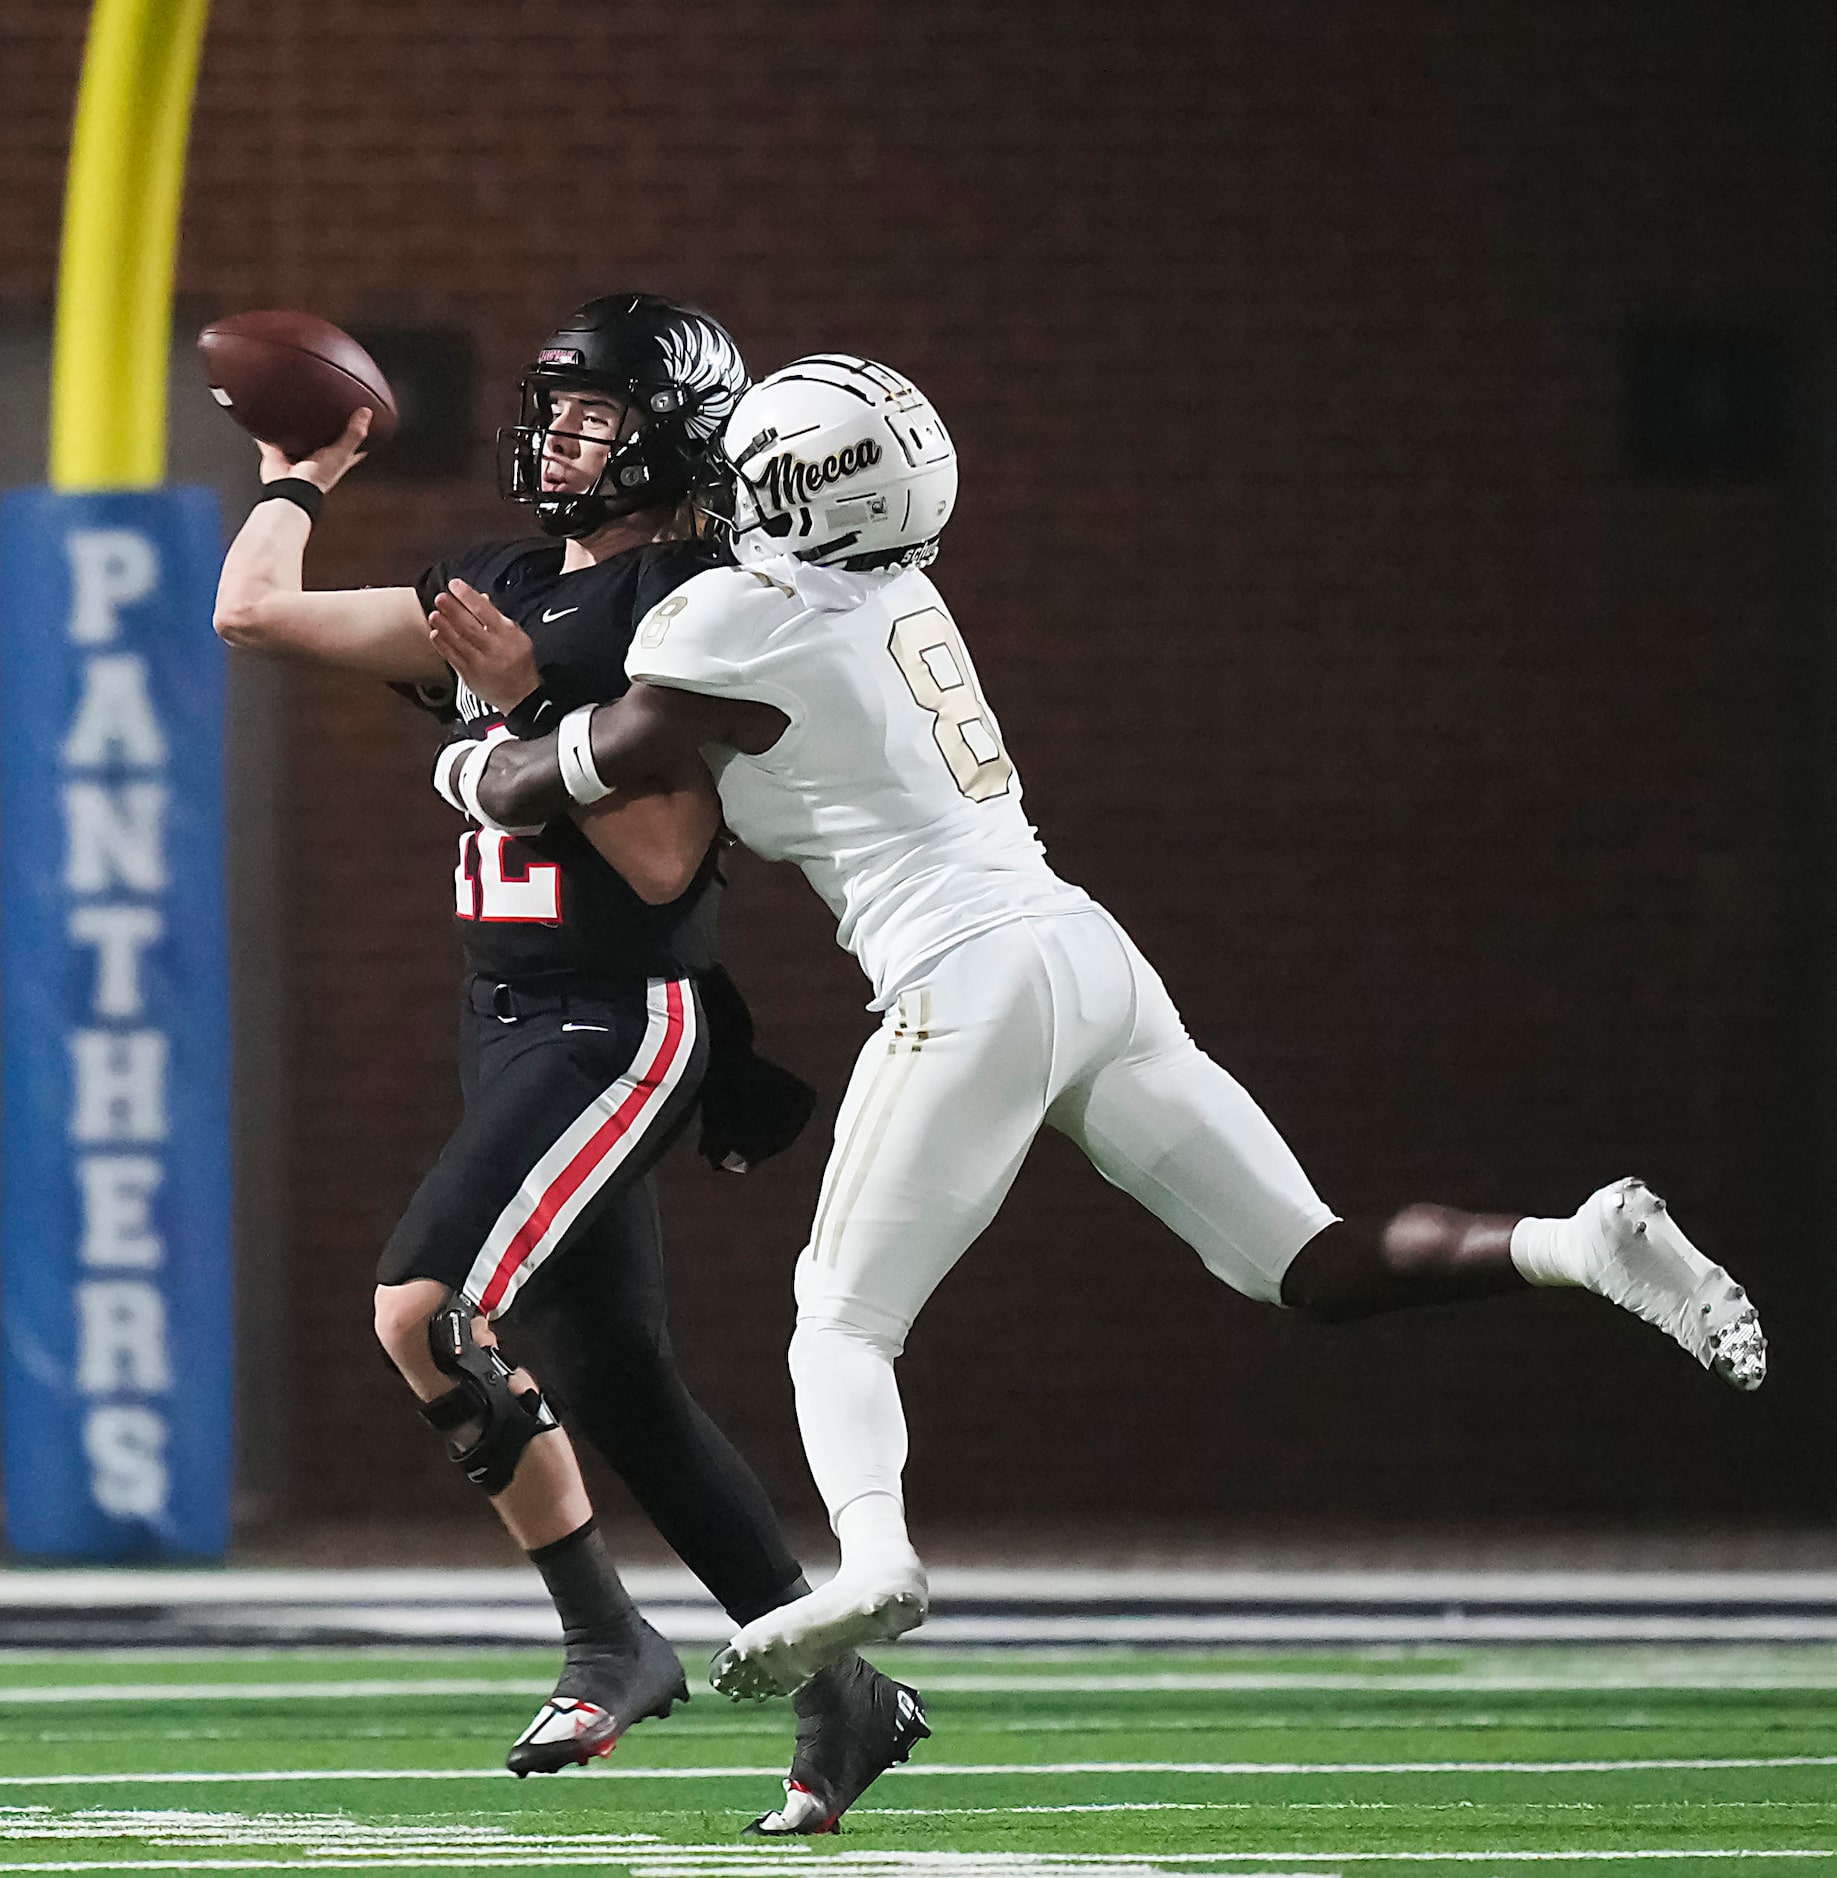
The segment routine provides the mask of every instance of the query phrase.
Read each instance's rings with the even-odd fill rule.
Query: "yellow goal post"
[[[94,0],[74,121],[65,200],[51,382],[48,479],[53,488],[68,492],[142,489],[160,486],[165,476],[168,377],[175,261],[189,126],[209,0]]]

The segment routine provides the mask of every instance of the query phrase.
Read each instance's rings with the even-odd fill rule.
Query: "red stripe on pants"
[[[679,980],[666,981],[666,1028],[655,1056],[628,1097],[596,1131],[542,1193],[538,1203],[503,1254],[479,1301],[479,1309],[488,1315],[501,1300],[514,1274],[544,1237],[559,1210],[630,1132],[647,1107],[659,1099],[661,1085],[680,1049],[684,1031],[683,986]]]

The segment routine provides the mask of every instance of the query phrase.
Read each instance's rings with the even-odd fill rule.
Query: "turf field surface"
[[[517,1783],[500,1760],[552,1680],[548,1653],[53,1654],[0,1656],[0,1872],[318,1870],[630,1872],[633,1878],[747,1878],[835,1859],[858,1878],[1097,1878],[1154,1873],[1302,1874],[1452,1871],[1837,1871],[1837,1650],[1803,1649],[1397,1651],[1281,1656],[887,1652],[885,1666],[924,1689],[936,1735],[868,1794],[833,1839],[764,1843],[739,1837],[748,1819],[774,1802],[791,1747],[789,1704],[734,1707],[705,1689],[669,1722],[644,1724],[594,1768]]]

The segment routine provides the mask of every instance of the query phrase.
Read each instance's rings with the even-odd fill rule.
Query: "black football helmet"
[[[739,350],[723,326],[704,313],[651,294],[627,293],[598,298],[575,312],[544,344],[522,379],[520,423],[499,430],[499,487],[508,498],[533,504],[541,530],[556,537],[583,538],[615,517],[677,500],[720,476],[719,437],[749,380]],[[544,442],[552,431],[553,394],[558,388],[583,386],[625,397],[643,415],[640,428],[612,449],[592,489],[576,493],[545,492],[540,478]]]

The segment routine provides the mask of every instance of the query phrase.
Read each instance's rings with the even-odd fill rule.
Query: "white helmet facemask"
[[[930,402],[909,382],[882,365],[844,355],[819,355],[799,360],[762,380],[743,396],[724,429],[724,448],[734,474],[734,548],[744,566],[781,558],[859,573],[923,565],[936,553],[936,540],[954,505],[958,475],[954,447]]]

